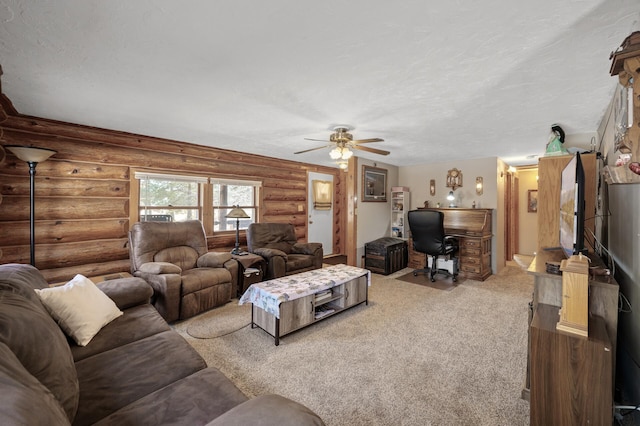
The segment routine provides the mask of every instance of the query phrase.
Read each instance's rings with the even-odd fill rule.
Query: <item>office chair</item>
[[[428,273],[432,282],[435,282],[435,275],[438,273],[443,273],[453,277],[453,281],[456,282],[458,273],[458,259],[454,257],[458,250],[458,240],[454,237],[446,236],[444,228],[444,213],[440,211],[422,209],[420,210],[413,210],[408,212],[408,221],[413,243],[413,247],[415,251],[425,254],[425,268],[418,270],[414,270],[413,275],[416,276],[420,273]],[[452,270],[438,268],[445,259],[438,259],[439,256],[450,256]],[[431,266],[429,266],[428,257],[431,256]]]

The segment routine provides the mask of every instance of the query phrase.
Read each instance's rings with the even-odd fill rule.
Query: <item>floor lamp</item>
[[[28,163],[29,167],[30,181],[30,264],[35,267],[35,201],[34,197],[35,193],[35,183],[36,167],[39,162],[43,162],[56,153],[56,151],[44,148],[26,146],[6,145],[5,148],[14,154],[19,159]]]
[[[251,218],[243,209],[238,206],[236,206],[224,217],[229,218],[236,218],[236,239],[235,248],[230,253],[238,255],[242,252],[239,245],[239,218]]]

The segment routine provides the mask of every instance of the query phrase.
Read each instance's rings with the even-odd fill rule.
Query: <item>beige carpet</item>
[[[238,305],[236,298],[232,302],[204,313],[193,319],[176,324],[176,328],[183,333],[186,333],[192,337],[200,339],[208,339],[221,337],[239,330],[250,325],[251,321],[251,305]]]
[[[466,280],[450,291],[443,291],[395,279],[411,271],[407,268],[386,277],[374,273],[369,305],[358,306],[282,338],[279,347],[274,346],[273,338],[260,329],[240,326],[238,331],[214,339],[195,339],[185,332],[204,316],[197,317],[174,326],[203,356],[211,366],[219,368],[248,396],[270,393],[278,393],[303,403],[319,414],[330,425],[527,425],[529,421],[529,405],[520,398],[526,368],[528,303],[532,292],[532,278],[517,267],[506,267],[501,273],[483,282]]]
[[[440,290],[450,291],[457,287],[465,279],[459,276],[457,281],[453,283],[453,278],[442,274],[435,274],[436,281],[432,283],[428,273],[420,273],[416,276],[413,275],[413,270],[409,270],[411,271],[396,278],[399,280],[429,287]]]

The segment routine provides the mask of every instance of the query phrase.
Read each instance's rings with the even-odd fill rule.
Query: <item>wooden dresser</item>
[[[460,275],[472,279],[483,281],[492,274],[491,265],[492,209],[473,209],[453,208],[439,209],[431,209],[444,212],[444,225],[446,234],[456,236],[459,241],[459,265]],[[409,252],[408,267],[415,269],[425,268],[425,255],[413,250],[413,243],[410,236],[409,241]]]

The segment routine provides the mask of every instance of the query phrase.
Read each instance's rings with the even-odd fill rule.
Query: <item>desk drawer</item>
[[[475,273],[477,274],[481,273],[481,266],[479,265],[469,264],[465,262],[463,263],[462,263],[460,267],[462,271],[467,272]]]
[[[479,257],[461,257],[460,259],[462,264],[469,265],[481,265],[481,258]]]
[[[480,249],[481,247],[481,241],[478,239],[474,239],[463,238],[460,242],[460,248],[471,248],[471,249],[475,248]]]
[[[463,256],[467,255],[468,256],[480,256],[481,252],[480,248],[475,248],[461,247],[460,250],[460,254]]]

